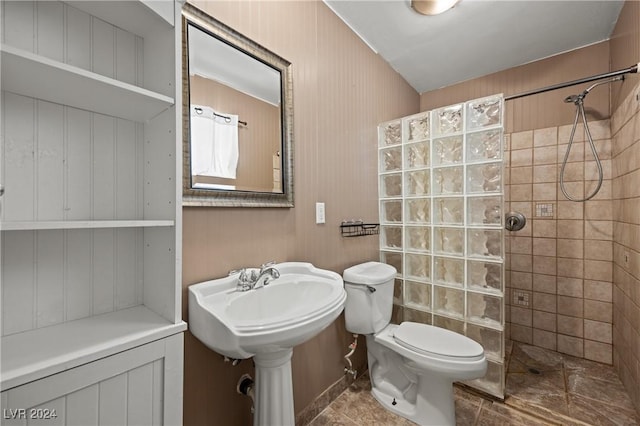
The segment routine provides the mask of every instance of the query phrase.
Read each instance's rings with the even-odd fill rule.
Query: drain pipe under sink
[[[355,381],[357,374],[357,372],[353,367],[350,357],[354,354],[357,347],[358,334],[353,334],[354,339],[352,343],[347,348],[351,349],[349,353],[344,356],[344,358],[346,361],[349,367],[345,367],[344,370],[345,374],[348,374],[352,376]]]
[[[254,414],[255,412],[254,381],[249,374],[243,374],[240,378],[238,382],[236,387],[237,393],[248,396],[252,400],[251,413]]]

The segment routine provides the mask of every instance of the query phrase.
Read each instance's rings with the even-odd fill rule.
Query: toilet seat
[[[480,344],[467,337],[443,328],[412,322],[402,322],[393,332],[393,337],[395,342],[409,350],[435,358],[444,360],[467,361],[474,361],[484,359],[484,349]]]

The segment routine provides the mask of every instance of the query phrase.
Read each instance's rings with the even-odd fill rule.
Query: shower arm
[[[507,96],[503,99],[506,101],[512,100],[524,97],[572,86],[586,83],[599,80],[607,79],[632,73],[638,73],[640,62],[630,67],[616,71],[595,75],[593,76],[558,84],[553,85],[513,95]],[[587,89],[587,92],[597,85],[597,84]]]

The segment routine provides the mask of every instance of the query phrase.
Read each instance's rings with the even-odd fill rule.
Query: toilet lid
[[[429,354],[433,354],[441,357],[462,358],[478,358],[484,356],[484,349],[480,344],[467,337],[452,331],[442,328],[414,322],[403,322],[394,330],[394,339],[401,345],[418,352]]]

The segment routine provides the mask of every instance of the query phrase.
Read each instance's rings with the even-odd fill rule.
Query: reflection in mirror
[[[185,120],[183,205],[250,206],[292,207],[293,203],[291,136],[292,120],[290,63],[251,41],[187,3],[183,10],[183,34],[186,50],[183,63],[183,80],[189,89],[189,95],[185,102]]]

